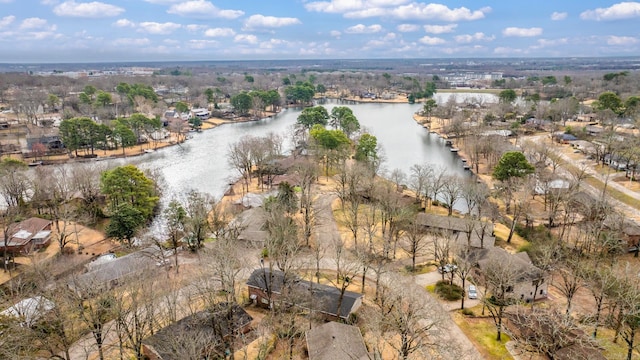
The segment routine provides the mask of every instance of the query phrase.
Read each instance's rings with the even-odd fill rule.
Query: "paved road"
[[[593,166],[593,162],[589,163],[588,160],[584,160],[585,168],[585,172],[589,175],[597,179],[603,183],[607,183],[607,187],[617,190],[634,199],[640,200],[640,193],[629,189],[614,181],[611,177],[607,180],[606,175],[601,174],[596,171]],[[528,138],[537,143],[544,143],[549,144],[549,149],[555,154],[568,164],[574,164],[568,166],[573,166],[578,167],[576,160],[571,158],[560,149],[557,144],[553,143],[546,135],[538,135]],[[640,210],[620,201],[607,194],[607,199],[615,208],[619,209],[629,219],[640,225]],[[603,191],[583,181],[580,186],[583,190],[595,198],[600,198]],[[560,171],[563,176],[570,178],[569,170],[561,168]]]

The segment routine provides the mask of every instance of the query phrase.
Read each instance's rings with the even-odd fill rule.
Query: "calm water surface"
[[[188,192],[191,188],[210,193],[218,197],[222,195],[229,184],[239,176],[227,163],[226,154],[230,145],[245,135],[262,136],[272,133],[280,134],[287,138],[300,113],[301,109],[288,109],[274,117],[254,122],[226,124],[217,128],[193,134],[193,138],[178,146],[161,149],[152,154],[146,154],[138,158],[131,158],[132,162],[144,167],[160,169],[167,183],[165,194],[169,197]],[[349,106],[366,130],[377,137],[378,143],[382,145],[385,159],[384,168],[389,171],[398,168],[408,173],[411,165],[429,163],[446,167],[450,173],[466,176],[458,156],[451,153],[438,136],[429,132],[413,120],[412,114],[420,109],[422,105],[368,103],[364,104],[330,102],[323,105],[330,111],[335,106]],[[291,149],[291,143],[286,139],[284,148]]]

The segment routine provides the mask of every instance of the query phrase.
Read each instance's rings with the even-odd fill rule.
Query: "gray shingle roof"
[[[325,360],[348,359],[360,360],[361,359],[370,359],[360,331],[357,327],[335,322],[330,322],[311,329],[306,332],[306,339],[309,356],[309,360]]]

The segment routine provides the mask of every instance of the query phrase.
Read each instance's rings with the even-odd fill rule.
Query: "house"
[[[153,360],[206,359],[225,358],[225,352],[229,350],[229,346],[237,337],[250,331],[253,319],[240,305],[227,303],[218,303],[214,309],[197,312],[161,329],[143,341],[142,346],[142,352],[146,359]]]
[[[41,296],[35,296],[35,297],[24,299],[5,310],[0,312],[0,316],[17,318],[20,322],[21,326],[30,327],[32,326],[48,312],[54,308],[55,304],[50,300]]]
[[[311,296],[311,300],[306,302],[302,301],[293,305],[323,314],[328,319],[335,320],[342,319],[347,320],[362,304],[363,294],[347,291],[342,294],[338,288],[323,284],[318,284],[311,281],[301,280],[296,275],[286,279],[283,271],[262,268],[254,270],[247,282],[249,297],[259,306],[269,308],[284,295],[297,294],[301,297]]]
[[[203,108],[195,108],[191,110],[191,117],[196,117],[201,119],[202,120],[206,120],[210,117],[210,113],[207,109]]]
[[[554,140],[560,143],[564,144],[568,144],[571,142],[578,140],[578,138],[572,134],[571,134],[559,132],[553,134],[553,136]]]
[[[367,360],[371,358],[368,352],[359,328],[355,326],[334,322],[329,322],[313,328],[305,332],[306,343],[309,360],[329,360],[340,359]]]
[[[432,232],[443,232],[451,235],[455,239],[460,242],[465,241],[462,244],[469,242],[472,248],[489,248],[494,246],[495,242],[495,238],[493,235],[494,227],[493,223],[465,218],[461,218],[453,216],[448,216],[433,214],[419,213],[416,219],[417,223],[425,227]]]
[[[514,254],[509,253],[504,249],[497,247],[493,247],[488,249],[474,249],[472,256],[474,258],[480,277],[488,267],[497,262],[510,264],[514,273],[519,275],[514,283],[510,285],[510,291],[516,299],[523,301],[530,302],[534,297],[534,291],[536,291],[535,298],[537,300],[547,297],[548,291],[549,275],[545,273],[540,269],[534,266],[526,252],[521,252]]]
[[[99,291],[117,286],[119,282],[129,279],[163,265],[168,261],[169,254],[155,247],[150,247],[107,261],[101,261],[88,267],[89,271],[71,278],[68,283],[69,288],[81,293],[84,292]]]
[[[20,254],[27,254],[32,251],[48,246],[51,239],[51,229],[52,221],[35,217],[33,217],[18,223],[11,224],[8,230],[9,238],[6,242],[6,250],[13,255]],[[5,247],[5,240],[4,233],[2,233],[0,243],[0,251],[4,251]]]

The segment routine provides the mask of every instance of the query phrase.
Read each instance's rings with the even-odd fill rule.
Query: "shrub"
[[[462,310],[461,313],[466,316],[475,316],[474,312],[470,309],[465,308],[465,309]]]
[[[451,284],[446,281],[437,281],[435,289],[436,293],[444,299],[448,301],[453,301],[458,300],[462,298],[463,289],[459,286],[455,284]]]

